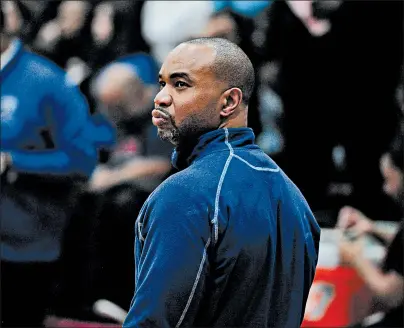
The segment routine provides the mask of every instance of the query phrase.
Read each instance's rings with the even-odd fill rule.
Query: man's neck
[[[229,117],[220,124],[219,128],[244,128],[248,126],[248,111],[246,107],[245,109],[241,109],[237,115],[231,116]]]

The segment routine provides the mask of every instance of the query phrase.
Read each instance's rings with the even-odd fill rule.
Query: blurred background
[[[343,207],[350,206],[389,231],[396,231],[403,218],[401,205],[385,192],[386,176],[381,168],[381,159],[402,134],[401,128],[404,106],[403,27],[403,1],[393,1],[108,1],[99,0],[83,1],[5,1],[1,1],[2,33],[11,41],[19,39],[26,49],[53,61],[64,71],[68,80],[84,97],[92,122],[84,132],[97,146],[97,161],[91,174],[83,179],[64,180],[61,197],[40,186],[48,178],[44,173],[32,188],[36,196],[46,194],[46,201],[34,206],[54,206],[50,219],[63,217],[56,233],[50,232],[60,247],[60,253],[49,262],[54,263],[45,310],[47,326],[63,326],[64,318],[75,320],[65,325],[91,326],[90,322],[109,324],[115,322],[94,312],[93,305],[96,300],[107,299],[127,311],[134,291],[133,244],[135,219],[144,201],[157,185],[175,171],[170,164],[171,146],[159,140],[151,123],[150,114],[158,85],[158,70],[167,53],[181,42],[200,36],[226,38],[238,44],[254,63],[257,84],[249,108],[249,126],[254,130],[257,144],[275,160],[303,192],[325,233],[322,239],[323,251],[319,263],[323,285],[317,284],[308,305],[306,326],[331,327],[355,324],[366,315],[351,309],[364,308],[370,293],[354,270],[342,273],[338,242],[333,235]],[[12,165],[2,173],[2,199],[7,190],[26,190],[24,172],[15,173]],[[370,240],[364,253],[376,263],[382,263],[386,248]],[[17,202],[1,208],[2,221],[21,215],[18,211],[33,212]],[[1,86],[1,124],[5,126],[10,100]],[[13,258],[2,257],[2,264],[36,262],[25,259],[16,253]],[[23,274],[13,275],[15,280],[3,280],[6,274],[2,269],[2,294],[6,286],[24,280]],[[394,166],[402,183],[402,168],[399,163]],[[2,62],[1,83],[5,82],[6,67]],[[19,80],[14,80],[11,92],[19,87]],[[2,131],[2,153],[10,151],[4,145]],[[7,232],[2,232],[2,243],[7,241]],[[31,111],[29,100],[23,111]],[[41,90],[40,82],[33,89]],[[395,153],[404,153],[402,146]],[[8,298],[2,295],[5,306]],[[59,182],[52,182],[53,189]]]

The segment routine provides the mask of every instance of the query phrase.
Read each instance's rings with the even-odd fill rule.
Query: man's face
[[[390,156],[387,154],[381,158],[380,165],[382,175],[384,179],[384,183],[383,188],[386,194],[390,196],[396,200],[400,200],[403,195],[404,191],[404,177],[403,173],[399,169],[394,166]]]
[[[211,47],[203,45],[182,44],[173,50],[168,56],[161,68],[159,75],[160,90],[155,99],[155,109],[152,113],[153,117],[153,124],[158,127],[158,133],[161,138],[177,145],[180,141],[197,136],[204,132],[218,128],[220,124],[220,98],[222,94],[226,89],[225,83],[218,81],[212,69],[212,64],[215,56],[215,52]]]

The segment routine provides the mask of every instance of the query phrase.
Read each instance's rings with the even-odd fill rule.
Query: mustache
[[[171,119],[172,119],[172,117],[170,113],[165,109],[161,107],[156,107],[153,109],[161,112],[167,116]]]

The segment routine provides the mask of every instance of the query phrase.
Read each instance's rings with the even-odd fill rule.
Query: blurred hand
[[[43,47],[47,47],[48,45],[53,44],[60,39],[61,35],[61,29],[58,22],[56,20],[52,20],[42,26],[37,36],[38,40]]]
[[[16,4],[12,1],[4,1],[4,4],[2,1],[2,8],[6,14],[5,17],[4,26],[5,24],[5,29],[8,33],[15,34],[19,32],[20,31],[23,24],[23,20],[21,16],[21,14]]]
[[[88,190],[92,192],[101,192],[106,190],[112,187],[117,184],[117,180],[115,178],[114,171],[104,167],[98,167],[93,173],[90,180],[88,184]]]
[[[9,154],[7,153],[2,152],[0,155],[0,174],[3,174],[8,166],[11,164],[11,158]]]
[[[345,231],[348,229],[353,230],[357,236],[361,235],[371,233],[373,229],[373,222],[368,218],[364,214],[358,210],[349,206],[344,206],[340,211],[338,216],[337,227]]]
[[[62,35],[66,38],[70,38],[75,37],[79,34],[83,27],[85,22],[86,16],[88,12],[89,8],[89,3],[86,1],[63,1],[58,9],[58,14],[56,20],[58,21],[61,31]]]
[[[327,34],[331,29],[331,24],[330,20],[326,19],[318,19],[313,16],[312,1],[294,1],[288,0],[286,2],[293,13],[297,18],[299,18],[313,36],[321,36]]]
[[[106,44],[112,39],[114,31],[113,14],[113,8],[111,4],[107,3],[99,4],[95,10],[95,14],[92,20],[91,26],[91,30],[94,41],[99,44]]]
[[[346,265],[353,266],[353,264],[356,258],[363,256],[364,244],[364,239],[363,237],[359,237],[354,240],[350,240],[342,233],[341,233],[339,245],[339,249],[340,257],[341,264]]]

